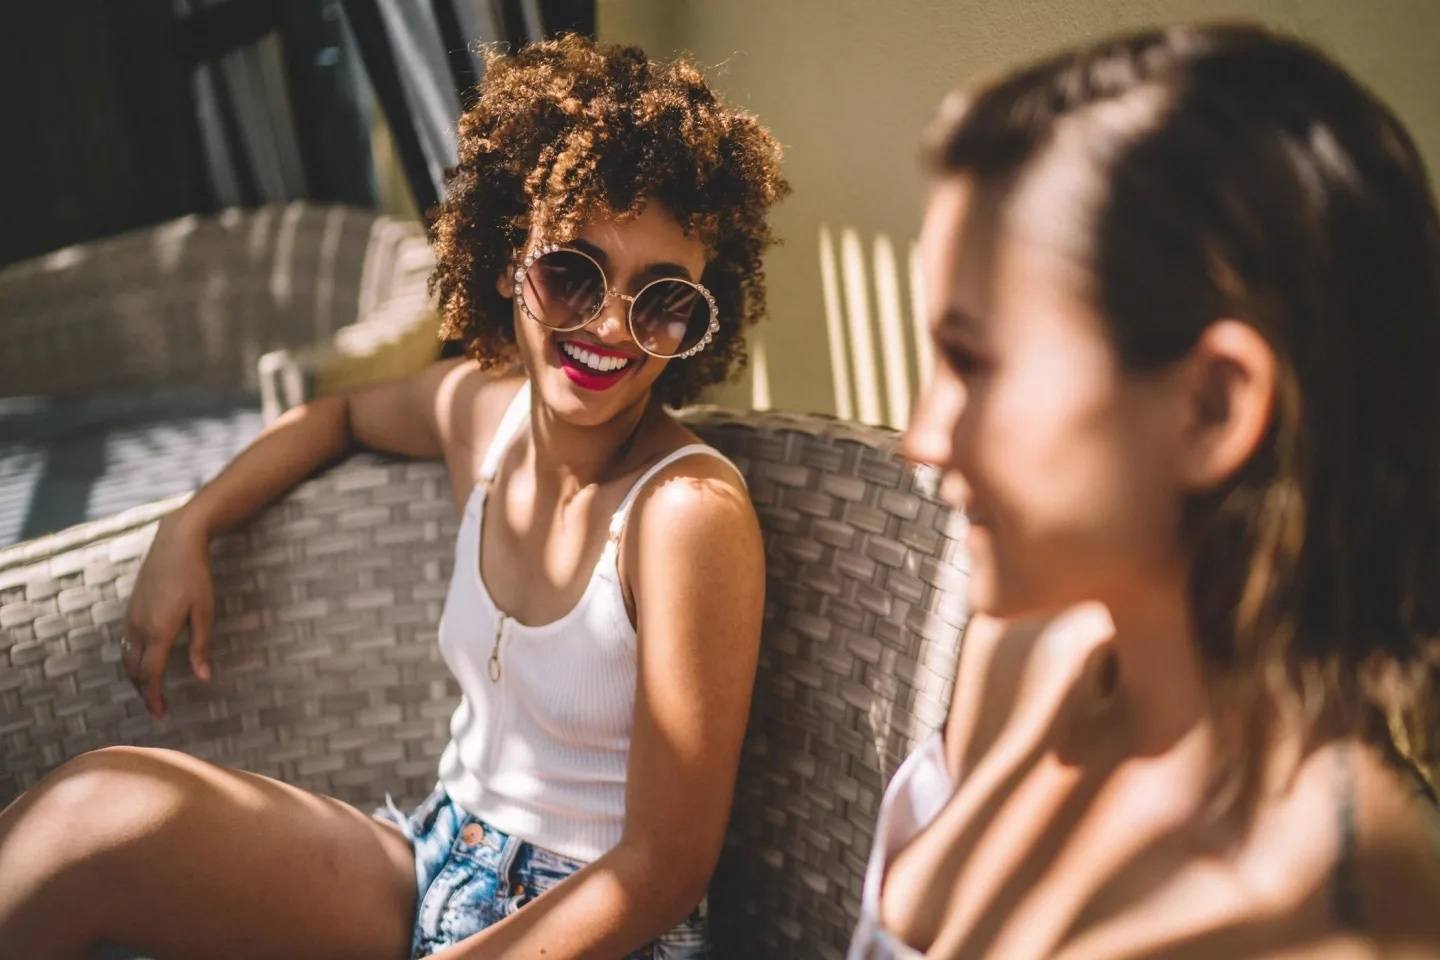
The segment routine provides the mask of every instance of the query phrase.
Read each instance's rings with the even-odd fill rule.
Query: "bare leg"
[[[99,942],[118,942],[166,960],[189,958],[399,960],[407,956],[416,895],[412,851],[401,833],[332,798],[321,797],[262,776],[225,769],[174,751],[118,747],[93,752],[66,763],[0,813],[0,956],[81,960]]]

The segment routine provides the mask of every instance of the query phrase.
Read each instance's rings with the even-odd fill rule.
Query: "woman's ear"
[[[496,289],[500,296],[506,299],[513,299],[515,291],[514,271],[516,266],[512,263],[507,263],[496,276]]]
[[[1231,318],[1214,322],[1202,332],[1184,361],[1185,368],[1186,411],[1180,468],[1182,485],[1196,492],[1215,488],[1239,471],[1262,442],[1274,413],[1278,371],[1275,353],[1268,341],[1252,325]]]

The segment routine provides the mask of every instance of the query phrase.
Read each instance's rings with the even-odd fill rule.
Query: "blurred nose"
[[[914,463],[932,466],[938,470],[940,479],[937,493],[942,501],[956,508],[965,508],[969,498],[969,486],[960,463],[962,419],[966,408],[966,388],[959,379],[940,369],[917,399],[909,424],[902,436],[899,451],[902,456]]]
[[[899,451],[902,456],[912,462],[926,464],[945,470],[955,466],[956,433],[964,406],[964,387],[955,378],[946,376],[943,371],[938,371],[930,383],[919,395],[913,408],[909,423],[902,436]]]

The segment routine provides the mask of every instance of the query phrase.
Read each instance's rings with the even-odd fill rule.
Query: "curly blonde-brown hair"
[[[692,358],[672,360],[655,385],[658,396],[670,406],[691,402],[702,387],[725,380],[743,367],[746,357],[742,331],[766,313],[762,254],[775,240],[765,220],[769,208],[790,190],[780,171],[781,147],[755,117],[721,103],[690,61],[653,62],[637,47],[600,44],[574,34],[523,47],[513,54],[487,52],[485,77],[458,123],[459,163],[449,174],[447,196],[434,215],[430,231],[438,262],[429,284],[440,305],[442,338],[463,341],[466,353],[487,370],[507,366],[516,359],[511,302],[496,290],[496,278],[511,264],[532,230],[552,242],[568,242],[591,218],[636,215],[647,201],[661,202],[707,249],[708,262],[701,279],[716,297],[721,327],[709,348]]]

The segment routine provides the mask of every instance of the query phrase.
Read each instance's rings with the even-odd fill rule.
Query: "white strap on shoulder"
[[[663,457],[643,474],[632,486],[612,517],[609,529],[611,542],[617,541],[624,527],[628,513],[635,499],[647,483],[655,476],[667,467],[679,460],[692,455],[700,454],[712,456],[723,461],[733,469],[743,486],[747,486],[743,474],[735,464],[713,447],[698,443],[684,446]]]
[[[528,378],[519,389],[509,404],[488,446],[480,472],[480,482],[488,483],[492,480],[503,456],[517,433],[527,420],[530,407],[530,383]]]

